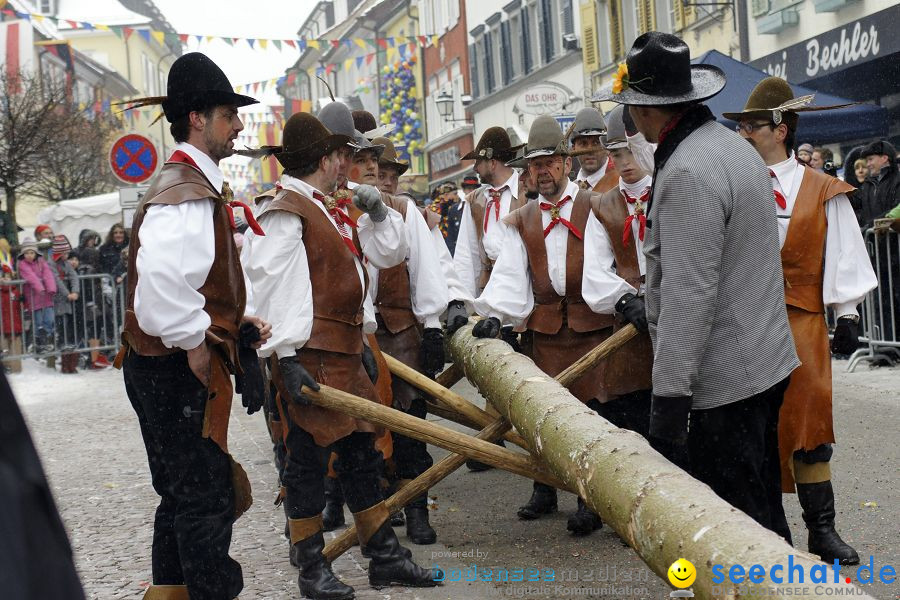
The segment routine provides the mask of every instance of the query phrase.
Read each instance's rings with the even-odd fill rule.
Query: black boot
[[[859,564],[859,557],[856,551],[842,540],[836,531],[834,521],[835,517],[834,496],[831,480],[818,483],[796,485],[799,502],[803,510],[803,519],[809,532],[808,541],[808,549],[811,554],[818,555],[825,563],[833,563],[836,558],[841,565],[854,565]]]
[[[406,520],[402,511],[399,511],[391,515],[390,522],[392,527],[401,527],[406,525]]]
[[[470,471],[475,472],[481,472],[495,468],[491,465],[489,465],[473,459],[467,459],[465,464]],[[501,439],[494,443],[502,447],[506,447],[505,446],[504,440]]]
[[[320,531],[312,536],[297,542],[291,548],[292,559],[295,555],[301,572],[298,577],[298,585],[302,596],[315,600],[349,600],[354,597],[355,589],[341,582],[333,573],[329,564],[322,553],[325,545],[323,533]]]
[[[393,585],[397,585],[409,587],[433,587],[441,584],[436,579],[442,575],[439,569],[424,569],[415,564],[406,554],[389,522],[385,520],[380,527],[368,540],[366,544],[371,560],[369,566],[369,581],[371,586],[376,589]]]
[[[520,508],[517,513],[519,519],[526,520],[534,520],[545,514],[549,514],[557,511],[557,493],[555,488],[538,482],[534,482],[533,492],[528,502]]]
[[[571,532],[575,536],[585,536],[602,527],[602,522],[599,516],[590,509],[579,496],[578,499],[578,507],[576,512],[568,518],[567,525],[567,530]]]
[[[326,504],[323,513],[323,525],[324,531],[331,531],[345,525],[344,508],[343,510],[344,500],[343,491],[340,484],[337,479],[325,476],[325,494]]]
[[[406,518],[407,536],[410,542],[419,545],[426,545],[436,543],[436,533],[429,523],[429,518],[427,504],[427,494],[414,500],[405,507]]]

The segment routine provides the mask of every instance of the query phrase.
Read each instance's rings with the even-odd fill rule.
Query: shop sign
[[[900,51],[900,39],[890,26],[900,18],[900,4],[788,47],[780,51],[748,63],[772,75],[781,77],[793,83],[800,83],[820,77]]]
[[[561,85],[549,81],[526,89],[517,97],[515,106],[518,112],[531,115],[555,114],[562,111],[563,107],[569,102],[571,91]]]
[[[430,154],[431,172],[434,173],[443,171],[451,168],[458,167],[460,163],[460,157],[459,148],[454,145],[444,149],[432,151]]]

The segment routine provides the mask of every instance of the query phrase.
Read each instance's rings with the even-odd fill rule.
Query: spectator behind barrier
[[[121,224],[116,224],[111,227],[103,244],[99,249],[99,271],[103,273],[111,274],[119,262],[122,249],[128,246],[129,239],[125,229]]]
[[[876,141],[865,147],[861,155],[867,162],[870,174],[858,194],[859,208],[858,221],[863,230],[872,227],[875,219],[885,217],[887,213],[900,203],[900,176],[895,155],[896,151],[892,145],[885,141]]]
[[[98,271],[100,267],[99,252],[98,247],[102,240],[96,231],[89,229],[83,229],[79,235],[79,244],[78,249],[81,266],[86,266],[91,268],[93,272]]]
[[[797,157],[799,161],[803,163],[809,165],[812,155],[814,149],[812,145],[808,143],[802,143],[798,148],[797,153]]]

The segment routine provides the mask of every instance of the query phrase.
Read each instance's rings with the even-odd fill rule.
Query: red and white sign
[[[141,183],[153,176],[158,164],[158,154],[152,142],[145,137],[135,134],[128,134],[117,139],[112,147],[110,155],[110,162],[114,175],[123,182],[131,184]]]
[[[521,113],[532,115],[554,114],[560,112],[568,103],[571,92],[561,85],[551,82],[545,82],[526,89],[516,98],[516,106]]]

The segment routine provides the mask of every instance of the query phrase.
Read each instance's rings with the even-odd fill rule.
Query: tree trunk
[[[5,185],[6,211],[13,223],[13,239],[8,239],[10,245],[14,247],[18,245],[18,235],[16,213],[16,188],[7,186]]]
[[[577,489],[588,505],[629,544],[652,570],[665,579],[670,565],[681,557],[691,561],[698,572],[692,589],[698,598],[733,598],[731,588],[746,588],[748,596],[786,594],[794,598],[817,598],[815,583],[803,584],[806,594],[796,594],[798,583],[774,583],[768,577],[771,567],[780,563],[786,576],[788,556],[793,554],[793,564],[802,566],[808,583],[812,566],[826,567],[811,555],[792,549],[786,542],[719,498],[708,488],[658,454],[639,434],[614,427],[572,396],[564,387],[538,369],[531,360],[501,341],[474,338],[468,325],[457,332],[450,342],[451,355],[484,397],[515,427],[545,465],[572,489]],[[727,582],[714,592],[712,565],[723,564],[726,575],[731,565],[762,565],[766,571],[763,584],[745,580],[738,586]],[[825,572],[832,595],[852,595],[857,598],[871,598],[853,585],[836,582],[830,564]]]

